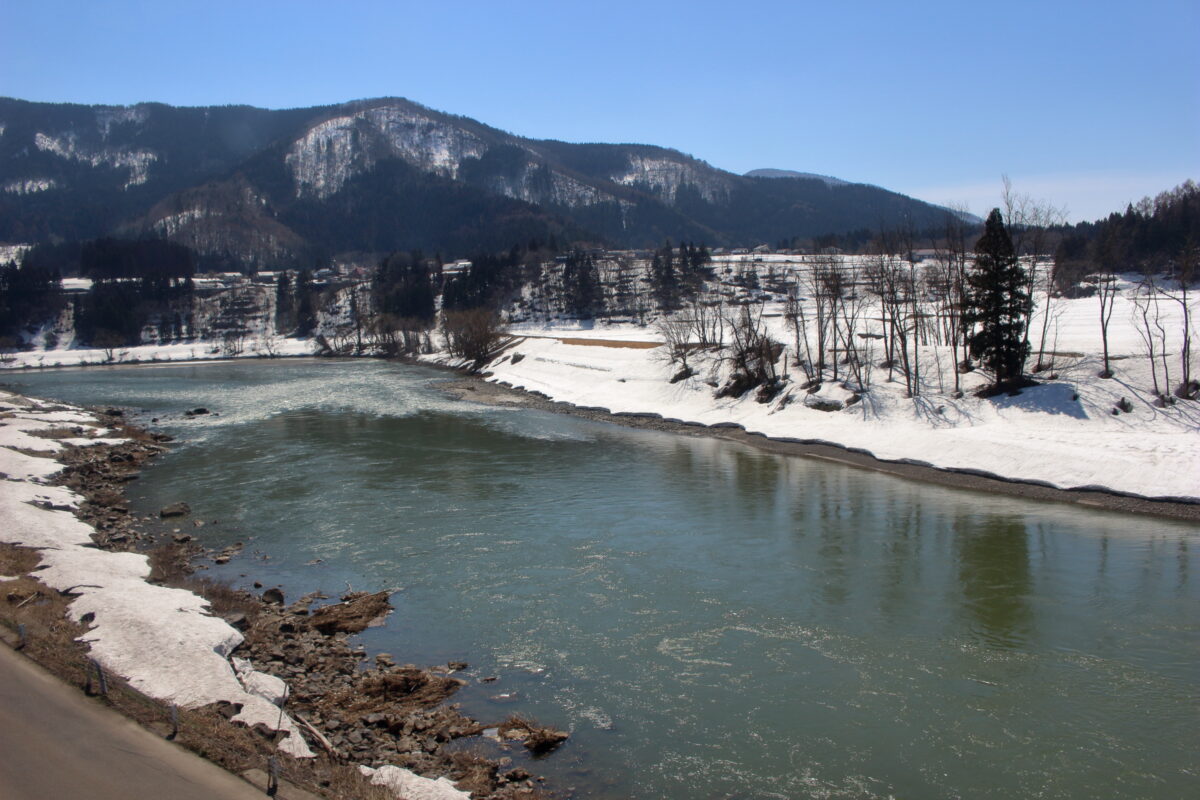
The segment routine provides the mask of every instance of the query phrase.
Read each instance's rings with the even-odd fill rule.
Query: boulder
[[[168,518],[181,517],[190,514],[190,506],[184,502],[179,502],[163,507],[160,511],[160,518]]]
[[[390,593],[385,591],[376,593],[354,593],[344,596],[341,603],[320,608],[312,613],[309,624],[314,629],[326,635],[338,633],[358,633],[370,626],[380,624],[382,620],[391,609],[388,599]]]

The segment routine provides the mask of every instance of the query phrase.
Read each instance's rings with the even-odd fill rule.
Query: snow
[[[190,362],[232,357],[238,358],[310,356],[314,354],[313,340],[276,337],[267,342],[260,338],[248,339],[243,352],[235,356],[225,356],[220,342],[202,341],[156,345],[144,345],[114,348],[110,351],[98,348],[78,348],[22,351],[12,354],[9,362],[0,364],[0,368],[21,369],[56,367],[93,366],[134,363],[171,362]]]
[[[158,155],[150,150],[131,150],[116,148],[105,148],[93,150],[79,144],[77,135],[72,132],[56,137],[38,131],[35,135],[35,146],[42,151],[49,152],[62,158],[87,163],[94,167],[106,165],[116,168],[129,168],[130,174],[124,188],[142,184],[148,180],[149,165],[158,160]]]
[[[1154,498],[1200,500],[1200,404],[1186,400],[1158,408],[1142,339],[1137,330],[1135,286],[1126,280],[1113,312],[1109,340],[1114,379],[1100,379],[1099,298],[1055,299],[1048,345],[1056,352],[1054,367],[1037,377],[1046,382],[1015,395],[983,399],[972,394],[986,379],[975,372],[964,377],[965,397],[954,398],[949,349],[922,348],[925,380],[920,397],[905,398],[902,378],[887,383],[886,371],[876,367],[870,389],[862,401],[834,411],[821,409],[844,405],[855,393],[828,379],[812,396],[799,388],[805,379],[795,368],[785,392],[770,403],[758,404],[751,393],[741,399],[715,399],[711,382],[722,382],[729,371],[716,355],[698,352],[690,360],[698,375],[672,385],[668,380],[680,367],[670,364],[662,347],[621,347],[619,343],[662,341],[655,328],[627,324],[523,324],[510,329],[519,339],[486,368],[491,381],[544,394],[553,400],[620,413],[650,414],[708,425],[735,424],[762,435],[861,449],[882,460],[918,462],[945,469],[978,472],[1013,480],[1039,482],[1065,489],[1090,487]],[[1163,298],[1161,307],[1173,372],[1173,381],[1178,381],[1182,307]],[[767,303],[763,320],[777,341],[791,343],[794,334],[783,326],[782,303]],[[1123,398],[1133,406],[1130,413],[1112,413]],[[1035,350],[1042,318],[1035,314],[1032,324]],[[434,355],[430,362],[453,363],[446,355]],[[938,376],[937,358],[945,368]]]
[[[390,765],[374,769],[364,766],[358,767],[361,773],[370,778],[372,784],[384,786],[392,790],[398,798],[406,800],[469,800],[470,793],[456,789],[453,783],[446,778],[431,779],[422,777],[409,770]]]
[[[188,591],[146,583],[150,570],[147,557],[137,553],[101,551],[91,541],[92,529],[72,513],[84,499],[65,487],[44,485],[62,469],[52,458],[31,456],[14,450],[35,442],[51,446],[42,451],[62,449],[62,441],[85,444],[122,441],[111,437],[52,440],[32,436],[30,432],[60,428],[66,421],[97,427],[97,421],[80,409],[53,407],[6,392],[0,392],[0,406],[6,414],[0,420],[0,511],[0,541],[38,549],[42,561],[33,574],[48,587],[76,596],[69,606],[69,617],[90,627],[79,639],[88,644],[91,657],[146,695],[185,707],[196,707],[222,701],[243,705],[235,721],[287,732],[278,749],[296,757],[313,756],[295,723],[272,701],[283,695],[282,682],[245,666],[236,671],[228,655],[242,640],[241,633],[212,613],[206,600]]]

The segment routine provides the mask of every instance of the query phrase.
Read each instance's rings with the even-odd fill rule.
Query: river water
[[[0,382],[36,396],[140,408],[180,441],[131,485],[132,502],[143,514],[184,499],[207,525],[192,531],[209,547],[245,541],[244,555],[209,572],[243,586],[280,584],[291,600],[308,591],[399,589],[387,624],[360,637],[368,649],[422,665],[467,660],[471,684],[455,698],[485,722],[518,711],[573,732],[568,744],[532,767],[581,798],[1032,797],[1200,797],[1196,730],[1200,717],[1200,527],[935,487],[817,461],[766,454],[736,443],[626,428],[525,409],[491,407],[449,399],[433,386],[445,373],[378,362],[287,361],[52,372],[0,376]],[[218,415],[185,420],[183,410],[205,405]]]

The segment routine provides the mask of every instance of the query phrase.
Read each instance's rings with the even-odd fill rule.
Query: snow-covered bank
[[[120,443],[88,412],[0,391],[0,517],[0,541],[36,549],[42,559],[35,577],[49,587],[76,596],[68,608],[75,622],[88,621],[89,630],[81,637],[93,658],[146,695],[184,707],[197,707],[222,701],[242,705],[235,721],[287,732],[278,749],[299,758],[313,756],[294,721],[280,710],[260,688],[273,678],[253,671],[236,672],[228,655],[242,640],[241,633],[212,613],[207,602],[191,592],[146,583],[151,570],[146,555],[99,550],[92,541],[92,529],[72,513],[84,499],[71,490],[46,483],[63,469],[56,457],[68,444],[81,446]],[[43,438],[32,434],[66,428],[82,427],[84,434],[65,439]]]
[[[978,398],[971,391],[985,382],[977,373],[964,376],[965,396],[953,398],[949,386],[929,385],[922,397],[906,398],[902,382],[887,383],[881,369],[861,402],[841,407],[852,393],[829,381],[814,395],[800,388],[803,378],[794,374],[786,389],[769,403],[758,403],[751,392],[740,398],[714,398],[715,386],[725,379],[725,367],[718,353],[696,354],[691,363],[697,374],[673,384],[668,381],[680,369],[667,360],[665,348],[622,347],[640,330],[642,339],[655,340],[654,330],[625,325],[575,328],[524,326],[514,332],[520,337],[485,369],[488,379],[579,406],[604,408],[610,412],[650,414],[707,425],[735,424],[773,438],[827,443],[862,450],[881,460],[923,463],[941,469],[973,471],[1011,480],[1042,483],[1061,489],[1095,488],[1137,496],[1200,502],[1200,404],[1186,399],[1160,408],[1152,391],[1147,358],[1141,354],[1134,324],[1115,313],[1110,339],[1116,375],[1112,380],[1096,377],[1103,365],[1095,354],[1096,298],[1060,302],[1058,351],[1053,379],[1009,397]],[[776,338],[788,341],[780,320],[771,320]],[[949,356],[931,350],[923,356],[931,363]],[[453,365],[447,356],[432,356],[428,360]]]
[[[28,369],[149,363],[186,362],[235,358],[262,358],[312,356],[316,352],[315,340],[277,337],[265,338],[251,338],[236,352],[229,350],[221,342],[199,341],[168,344],[152,344],[112,348],[82,348],[36,349],[17,352],[0,357],[0,369]]]

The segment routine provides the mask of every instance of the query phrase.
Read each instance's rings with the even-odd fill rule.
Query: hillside
[[[736,175],[669,148],[632,144],[577,144],[517,137],[469,118],[445,114],[396,97],[301,109],[269,110],[238,106],[179,108],[153,103],[124,107],[47,104],[0,98],[0,241],[28,243],[105,236],[161,236],[194,248],[208,263],[235,268],[313,265],[339,252],[422,248],[452,256],[536,239],[601,243],[621,247],[656,247],[665,239],[707,242],[711,246],[746,246],[910,221],[918,228],[942,224],[944,210],[878,187],[804,175],[787,180]]]

